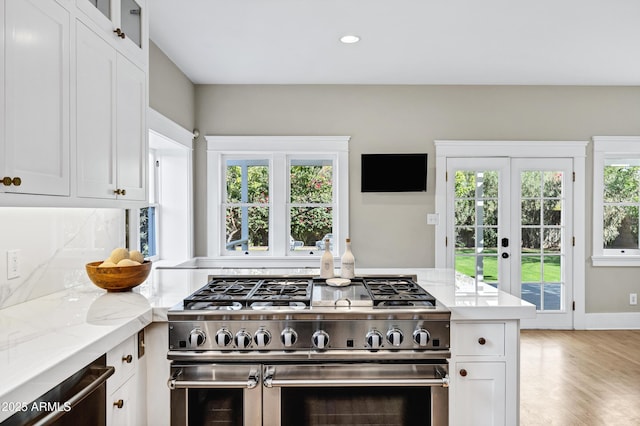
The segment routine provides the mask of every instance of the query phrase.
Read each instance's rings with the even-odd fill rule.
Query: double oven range
[[[169,357],[172,372],[167,385],[171,390],[171,425],[229,424],[233,425],[448,425],[448,359],[450,355],[450,312],[444,308],[410,276],[368,276],[355,278],[346,286],[331,286],[323,279],[304,276],[211,276],[206,285],[169,310]]]

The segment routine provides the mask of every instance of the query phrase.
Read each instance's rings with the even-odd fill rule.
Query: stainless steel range
[[[299,276],[234,277],[211,277],[206,285],[169,310],[169,358],[172,363],[170,380],[172,425],[193,425],[209,423],[240,425],[326,425],[331,424],[444,425],[448,423],[448,359],[450,354],[449,312],[409,276],[376,276],[355,278],[349,283],[337,282],[330,286],[324,279]]]

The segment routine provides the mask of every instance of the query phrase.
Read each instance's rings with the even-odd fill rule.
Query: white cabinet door
[[[455,414],[455,424],[480,426],[485,425],[490,426],[505,425],[505,405],[506,401],[505,386],[506,375],[504,362],[460,362],[455,364],[455,400],[459,402]]]
[[[136,426],[139,424],[136,420],[136,395],[135,391],[136,379],[137,378],[133,377],[125,382],[122,386],[107,397],[107,426]]]
[[[146,90],[145,75],[143,71],[121,55],[118,55],[117,80],[117,180],[119,190],[126,192],[123,198],[127,200],[146,200],[146,193],[147,135],[146,128]]]
[[[39,194],[68,196],[70,192],[69,162],[70,144],[69,130],[70,124],[70,14],[54,0],[5,0],[3,4],[4,10],[4,37],[5,41],[4,62],[4,124],[0,145],[2,156],[0,167],[1,177],[20,178],[20,185],[0,186],[0,191]]]
[[[77,20],[77,58],[76,71],[77,124],[77,192],[79,197],[115,198],[116,180],[116,80],[117,57],[116,51],[105,41],[82,23]]]
[[[79,21],[77,25],[77,184],[78,197],[115,198],[127,201],[142,201],[146,199],[146,163],[147,151],[146,118],[146,74],[125,58],[96,33]]]
[[[136,421],[136,416],[138,409],[137,404],[138,404],[136,392],[138,378],[137,375],[138,359],[137,354],[137,335],[134,335],[112,349],[108,352],[106,361],[108,365],[115,367],[115,372],[107,381],[107,399],[106,403],[107,417],[107,425],[120,426],[135,426],[140,423]]]

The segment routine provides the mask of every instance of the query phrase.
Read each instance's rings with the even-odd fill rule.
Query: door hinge
[[[449,246],[448,245],[448,237],[445,237],[445,247]]]
[[[575,301],[573,301],[572,304],[572,310],[574,311],[576,310]]]
[[[445,182],[448,182],[448,171],[446,171],[445,174]]]
[[[575,246],[575,237],[576,236],[572,237],[572,246],[576,247]]]
[[[572,172],[572,179],[574,183],[576,180],[576,176],[575,172]]]

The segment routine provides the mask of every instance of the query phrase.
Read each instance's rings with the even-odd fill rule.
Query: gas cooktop
[[[183,310],[274,310],[285,309],[302,310],[317,307],[371,307],[375,309],[398,309],[416,307],[427,308],[436,306],[436,299],[416,283],[412,277],[398,276],[386,277],[382,276],[358,277],[352,279],[349,285],[342,287],[334,287],[327,284],[325,279],[310,277],[275,276],[271,277],[218,277],[210,276],[207,284],[183,300]]]
[[[235,359],[256,359],[260,357],[279,357],[296,360],[332,356],[348,359],[353,354],[369,359],[413,357],[416,351],[429,352],[430,356],[447,356],[449,349],[449,328],[450,312],[418,284],[413,276],[378,276],[358,276],[345,286],[333,286],[318,277],[300,276],[210,276],[206,284],[168,311],[170,358],[174,360],[222,354]]]

